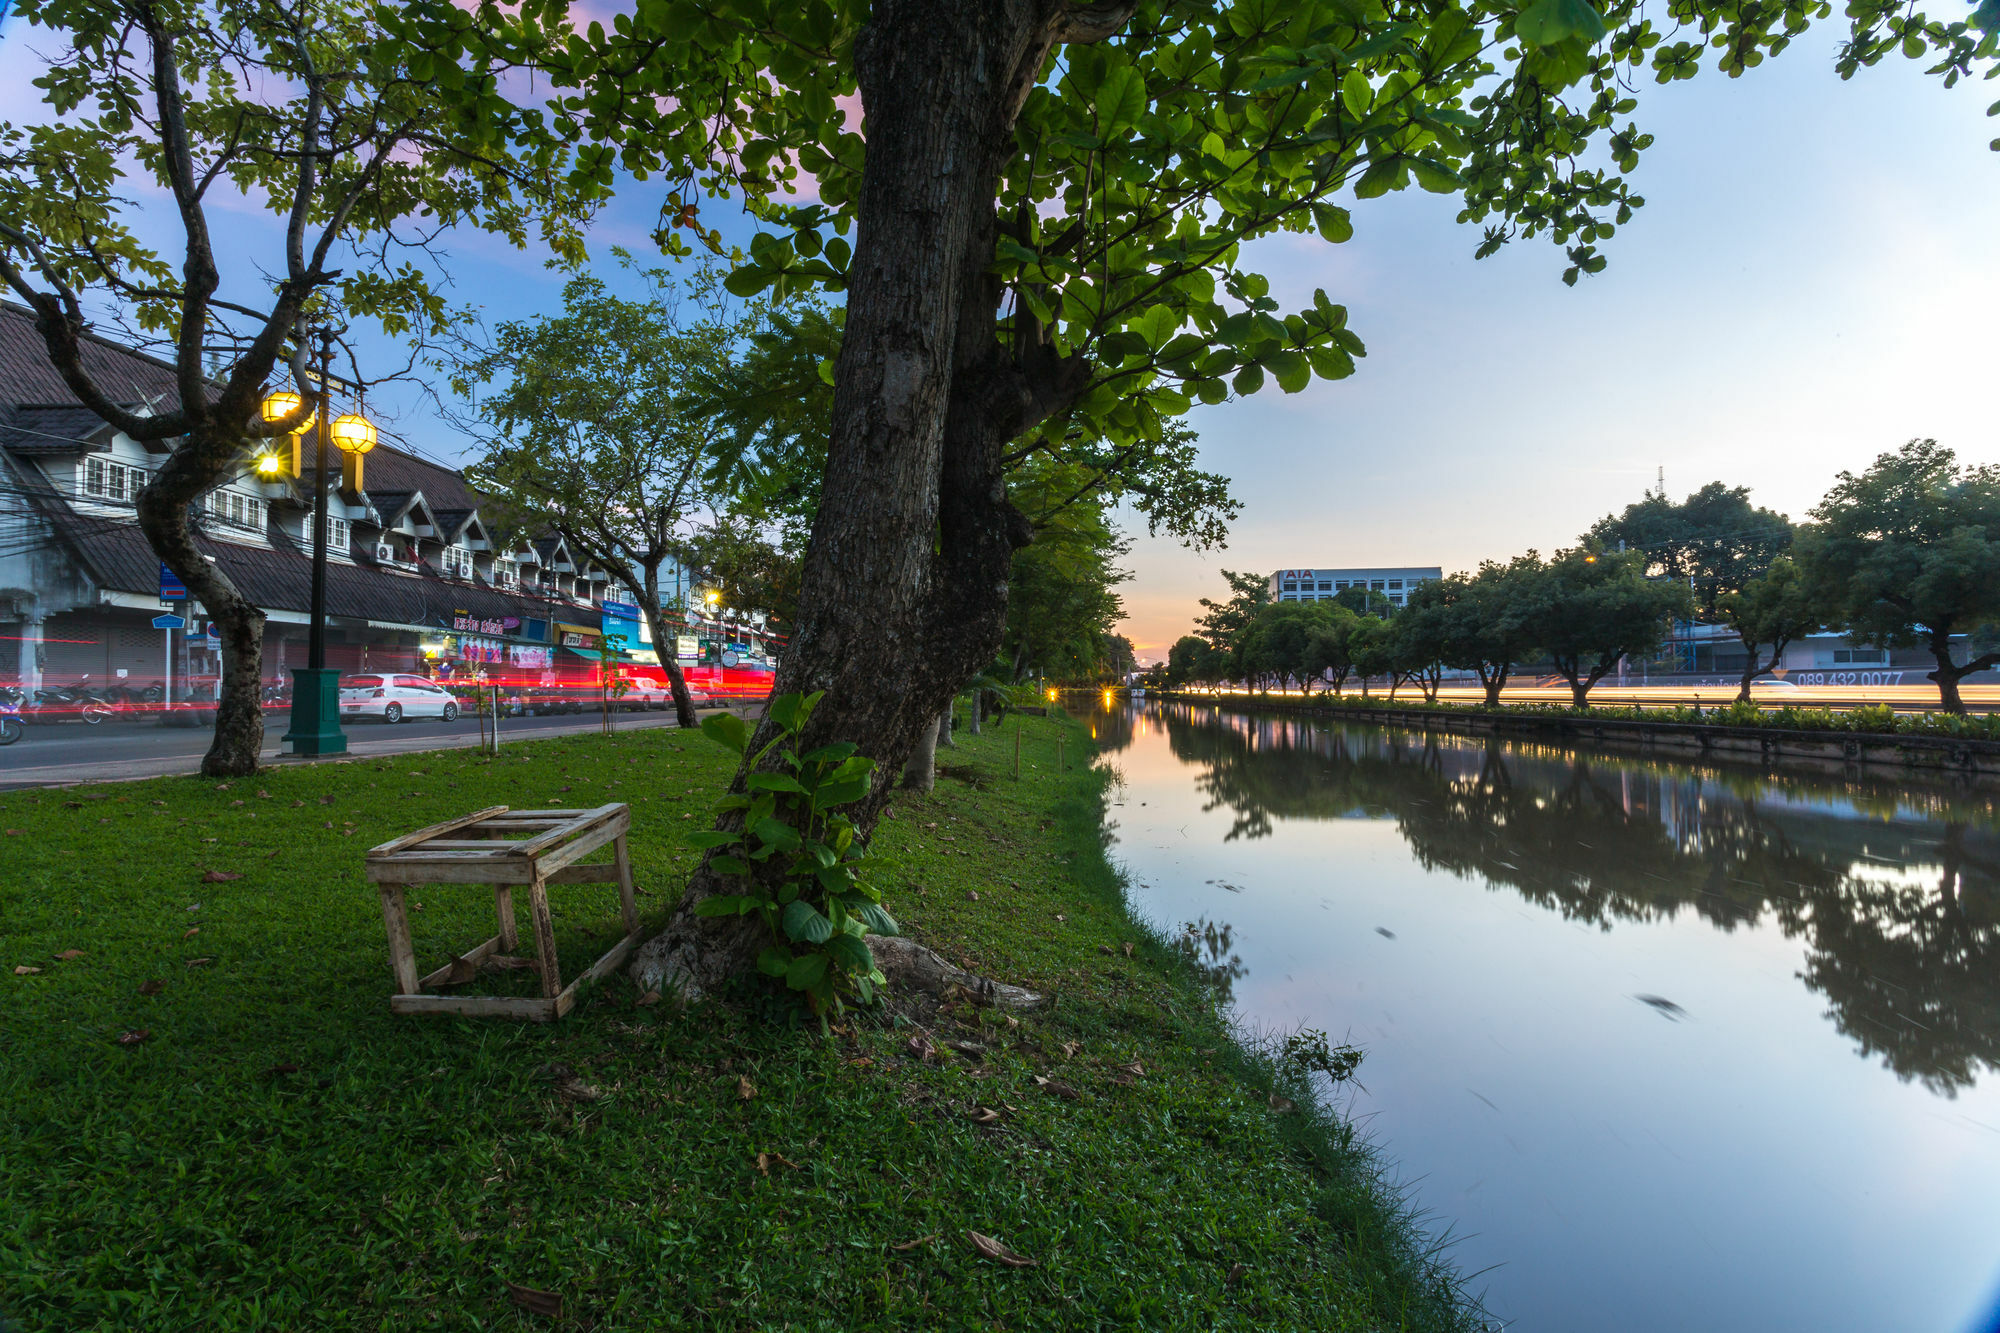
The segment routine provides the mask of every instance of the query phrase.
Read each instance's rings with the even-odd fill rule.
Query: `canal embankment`
[[[1698,720],[1662,710],[1615,709],[1579,710],[1532,706],[1461,708],[1444,705],[1292,698],[1241,694],[1219,695],[1163,690],[1155,698],[1204,706],[1574,745],[1590,745],[1647,754],[1830,774],[1859,769],[1882,774],[1897,772],[1985,780],[2000,779],[2000,741],[1981,737],[1800,726],[1765,726]]]

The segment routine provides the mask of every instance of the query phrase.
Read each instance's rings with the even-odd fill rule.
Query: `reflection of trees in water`
[[[1175,943],[1192,966],[1200,982],[1212,990],[1220,1002],[1227,1004],[1233,1001],[1235,983],[1247,974],[1247,969],[1233,948],[1233,928],[1225,923],[1217,923],[1204,918],[1185,924]]]
[[[1827,780],[1717,775],[1682,765],[1578,754],[1556,748],[1361,727],[1323,727],[1306,720],[1160,708],[1174,755],[1198,769],[1197,783],[1212,808],[1227,806],[1236,816],[1228,838],[1269,836],[1277,819],[1392,818],[1420,864],[1506,888],[1569,919],[1597,924],[1670,919],[1689,911],[1722,930],[1769,920],[1806,944],[1805,985],[1826,998],[1837,1028],[1899,1075],[1948,1094],[1973,1083],[1982,1069],[2000,1069],[2000,822],[1989,799]]]

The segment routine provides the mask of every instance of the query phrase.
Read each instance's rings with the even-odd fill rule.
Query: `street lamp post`
[[[293,756],[312,757],[346,753],[347,739],[339,724],[338,671],[327,667],[325,642],[327,557],[329,529],[329,440],[355,460],[358,486],[360,456],[375,446],[376,429],[360,414],[347,414],[329,423],[328,416],[332,332],[320,332],[320,405],[307,425],[314,429],[314,494],[308,657],[307,667],[294,668],[290,727],[283,738]],[[267,420],[279,419],[299,406],[298,395],[283,391],[266,397],[262,412]]]

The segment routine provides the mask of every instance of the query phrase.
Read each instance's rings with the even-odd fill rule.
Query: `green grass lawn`
[[[1027,718],[1018,784],[1012,731],[961,740],[933,796],[899,797],[877,838],[890,907],[914,935],[967,966],[1060,994],[1054,1010],[1018,1021],[961,1006],[923,1021],[862,1015],[831,1035],[757,1011],[647,1005],[622,975],[589,989],[560,1024],[394,1016],[379,900],[359,872],[367,846],[471,809],[632,802],[632,851],[649,918],[663,914],[693,862],[681,842],[729,776],[729,754],[695,736],[664,730],[518,744],[493,761],[458,751],[284,769],[229,784],[179,778],[0,796],[0,1322],[24,1330],[293,1329],[1383,1329],[1453,1327],[1468,1322],[1343,1126],[1313,1105],[1273,1112],[1271,1091],[1304,1101],[1297,1072],[1234,1047],[1187,966],[1133,924],[1099,839],[1101,777],[1078,769],[1079,731],[1068,730],[1068,774],[1054,773],[1057,720]],[[412,892],[420,967],[491,935],[491,892],[443,886]],[[614,889],[560,885],[553,893],[565,973],[572,975],[618,938]],[[992,1236],[1036,1265],[1011,1268],[978,1253],[966,1233]],[[561,1298],[560,1314],[535,1311],[509,1284]],[[469,989],[525,988],[517,973]],[[911,1053],[913,1036],[940,1049],[929,1063]]]

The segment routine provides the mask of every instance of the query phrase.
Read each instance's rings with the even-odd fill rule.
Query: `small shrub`
[[[1302,1027],[1285,1038],[1278,1053],[1283,1062],[1308,1073],[1323,1073],[1336,1082],[1350,1080],[1365,1054],[1357,1048],[1345,1044],[1331,1045],[1325,1031]]]
[[[823,692],[774,698],[768,712],[778,734],[751,759],[746,793],[725,795],[713,808],[741,814],[740,829],[700,831],[689,839],[696,848],[716,850],[708,865],[713,872],[742,881],[741,893],[712,895],[694,907],[701,916],[759,915],[773,940],[758,956],[758,969],[801,994],[816,1014],[841,1011],[849,999],[869,1003],[884,980],[864,939],[865,934],[896,935],[899,927],[881,905],[881,893],[862,879],[867,854],[848,816],[838,809],[864,798],[875,761],[858,755],[853,744],[839,741],[800,755],[788,745],[800,735]],[[746,753],[751,730],[742,719],[724,712],[703,720],[703,734],[741,755]],[[779,770],[758,771],[758,766],[782,745]]]

